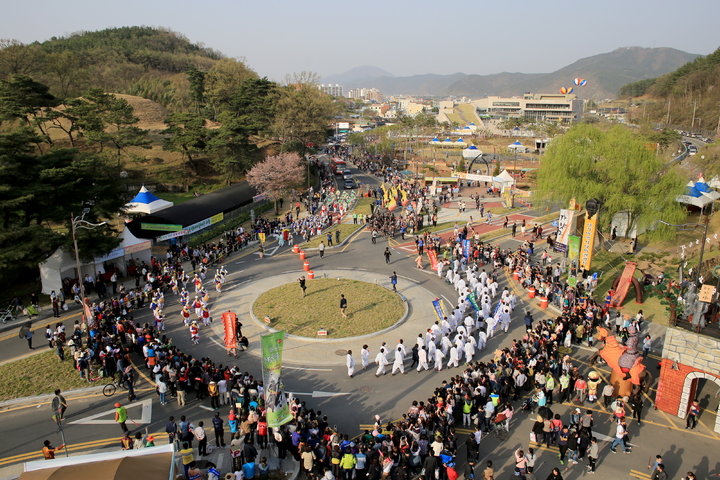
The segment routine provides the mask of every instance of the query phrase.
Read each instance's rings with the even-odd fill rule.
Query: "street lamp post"
[[[83,307],[83,312],[82,317],[85,318],[86,324],[88,320],[84,315],[85,295],[84,286],[82,280],[82,275],[80,266],[79,251],[77,242],[76,231],[77,228],[83,228],[89,230],[105,225],[106,221],[98,224],[94,224],[84,220],[85,215],[91,210],[87,207],[82,210],[82,215],[74,218],[71,212],[71,226],[74,249],[78,279],[78,285],[80,292],[81,303]]]
[[[689,230],[702,231],[703,235],[699,257],[699,262],[694,276],[694,281],[697,285],[700,275],[700,271],[702,264],[704,252],[705,244],[707,240],[707,232],[709,221],[709,217],[706,217],[702,224],[698,223],[673,224],[660,220],[660,223],[682,230]]]

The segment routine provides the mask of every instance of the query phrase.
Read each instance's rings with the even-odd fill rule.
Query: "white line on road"
[[[413,279],[412,278],[400,275],[398,275],[398,277],[409,280],[410,281],[416,284],[419,284],[420,282]]]
[[[204,405],[199,405],[199,408],[206,409],[204,410],[214,411],[214,409],[210,407],[208,407]]]
[[[350,267],[337,267],[337,269],[346,270],[357,270],[366,271],[368,270],[364,268]]]
[[[453,305],[453,303],[449,300],[443,295],[442,294],[442,298],[446,300],[451,308]]]
[[[235,262],[235,264],[241,264],[246,262],[244,261],[237,261],[239,262]]]
[[[284,271],[280,273],[289,273],[304,272],[304,270],[291,270],[289,271]]]
[[[284,369],[302,370],[313,371],[332,371],[332,369],[316,368],[296,367],[286,366],[281,367]]]

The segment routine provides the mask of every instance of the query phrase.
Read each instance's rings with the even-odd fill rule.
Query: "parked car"
[[[344,188],[347,189],[354,189],[356,185],[355,186],[355,181],[352,179],[346,179],[345,181]]]

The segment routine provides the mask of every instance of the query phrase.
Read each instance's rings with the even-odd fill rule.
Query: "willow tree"
[[[566,204],[573,198],[582,205],[590,198],[598,198],[603,203],[599,220],[601,230],[607,231],[614,215],[621,213],[627,216],[627,232],[617,232],[626,235],[635,227],[642,228],[656,225],[658,219],[677,224],[684,219],[684,210],[675,200],[677,195],[682,194],[685,182],[675,169],[656,156],[654,148],[649,149],[646,140],[625,127],[619,126],[604,130],[592,125],[580,124],[573,127],[565,134],[554,138],[547,151],[537,175],[537,193],[541,198]],[[662,239],[672,236],[675,230],[658,224],[652,235]]]

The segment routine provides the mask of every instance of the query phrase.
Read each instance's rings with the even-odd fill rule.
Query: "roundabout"
[[[311,313],[321,309],[325,305],[312,297],[326,291],[329,299],[327,307],[322,314],[331,323],[317,326],[327,329],[328,336],[318,336],[315,328],[308,328],[309,336],[303,336],[287,331],[283,355],[283,363],[306,365],[344,365],[345,359],[335,352],[342,350],[359,351],[364,343],[373,344],[375,352],[383,341],[392,346],[401,338],[411,345],[418,334],[424,331],[436,321],[431,302],[437,297],[415,280],[401,278],[398,287],[398,293],[391,292],[390,273],[373,272],[357,269],[315,269],[316,279],[307,281],[307,296],[303,300],[297,279],[306,272],[295,271],[267,277],[254,277],[244,281],[223,292],[213,306],[214,315],[218,317],[223,312],[230,310],[236,313],[243,325],[242,332],[249,339],[250,347],[243,355],[261,356],[260,336],[286,328],[280,323],[274,323],[271,314],[271,324],[267,324],[257,310],[256,303],[277,288],[276,292],[282,292],[284,287],[288,289],[283,310],[298,305],[305,300]],[[353,324],[366,310],[376,312],[376,300],[373,295],[359,294],[355,299],[344,292],[352,291],[329,286],[338,282],[342,285],[354,285],[371,293],[387,295],[400,305],[393,315],[383,314],[382,323],[376,321],[369,326],[357,325],[365,332],[347,337],[340,337],[341,327]],[[223,336],[223,325],[217,321],[212,324],[213,335],[209,339],[220,346]],[[348,300],[347,320],[343,319],[339,307],[339,298],[343,292]]]
[[[303,337],[317,337],[317,331],[324,330],[329,338],[357,337],[377,332],[390,327],[402,319],[405,313],[405,304],[397,294],[382,286],[358,280],[337,278],[324,278],[306,281],[307,289],[303,297],[298,281],[276,287],[261,294],[253,303],[252,312],[256,318],[270,321],[269,326],[277,330],[285,330],[288,334]],[[343,318],[339,313],[340,294],[348,300],[347,318]]]

